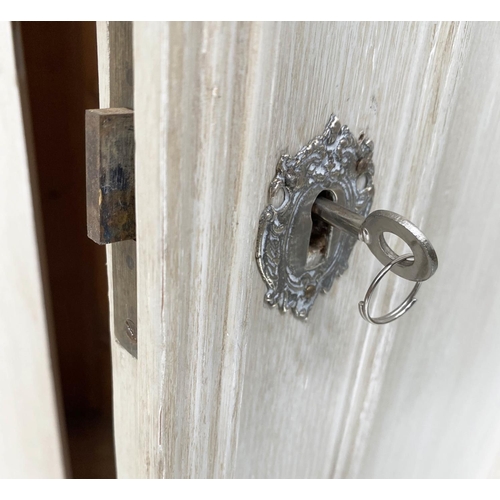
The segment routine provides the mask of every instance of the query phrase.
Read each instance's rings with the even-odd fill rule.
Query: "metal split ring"
[[[376,318],[372,318],[369,311],[370,300],[378,284],[382,279],[391,269],[395,265],[403,261],[412,262],[414,258],[413,254],[405,254],[395,258],[384,267],[377,275],[372,282],[367,291],[364,300],[358,303],[360,315],[367,321],[373,324],[385,324],[397,319],[407,312],[415,303],[417,300],[415,297],[421,285],[421,281],[416,281],[415,285],[410,293],[400,306],[389,313]]]

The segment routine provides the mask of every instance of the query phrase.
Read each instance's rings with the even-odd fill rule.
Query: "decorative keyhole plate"
[[[336,116],[332,115],[322,135],[315,137],[292,158],[283,154],[278,163],[275,176],[269,187],[269,204],[261,214],[256,247],[256,259],[261,274],[267,286],[265,301],[272,306],[278,306],[283,312],[291,308],[296,316],[305,320],[319,293],[329,291],[335,278],[341,275],[348,268],[348,260],[356,238],[332,227],[319,249],[309,244],[313,225],[311,210],[316,198],[323,192],[328,193],[332,199],[346,208],[367,217],[372,204],[374,192],[373,180],[374,168],[372,161],[373,143],[362,135],[357,141],[346,125],[342,126]]]

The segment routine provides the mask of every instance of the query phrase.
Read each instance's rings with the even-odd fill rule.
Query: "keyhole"
[[[308,255],[306,267],[309,268],[315,267],[325,256],[328,250],[329,241],[331,233],[331,226],[322,220],[319,216],[314,213],[311,213],[312,225],[309,241]],[[320,193],[317,198],[325,198],[335,202],[333,193],[325,190]]]

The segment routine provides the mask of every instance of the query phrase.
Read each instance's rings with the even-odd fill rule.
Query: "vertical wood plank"
[[[59,420],[55,378],[57,372],[51,356],[50,335],[50,314],[48,310],[48,297],[42,281],[41,242],[37,241],[37,186],[34,177],[33,155],[28,151],[31,147],[29,125],[23,113],[28,114],[26,101],[21,96],[24,78],[20,40],[14,46],[12,25],[4,21],[0,26],[0,151],[0,230],[4,238],[0,251],[0,433],[0,478],[60,478],[65,476],[62,428]],[[17,51],[19,67],[16,67],[15,51]]]
[[[500,47],[500,23],[474,23],[467,28],[468,50],[462,54],[460,78],[454,81],[454,97],[447,115],[447,126],[436,149],[441,152],[432,181],[425,222],[440,256],[440,269],[425,287],[419,306],[424,309],[399,324],[384,375],[378,382],[380,393],[376,409],[371,416],[370,430],[358,438],[359,446],[365,450],[347,470],[347,474],[365,477],[464,478],[499,476],[498,458],[500,449],[500,338],[499,334],[500,314],[500,263],[497,257],[500,240],[498,225],[500,210],[500,175],[497,145],[500,139],[500,66],[498,58]]]
[[[115,437],[115,446],[118,477],[135,477],[139,475],[137,468],[140,463],[137,453],[138,433],[136,390],[136,359],[114,340],[120,336],[119,330],[134,328],[137,336],[136,250],[135,240],[130,240],[107,245],[107,254],[110,312],[110,325],[112,344],[113,382],[113,402]],[[132,22],[97,22],[100,108],[121,107],[133,109],[133,70],[132,47]]]
[[[498,69],[491,59],[498,40],[498,27],[455,23],[135,23],[134,30],[136,149],[139,351],[134,394],[128,398],[137,412],[136,456],[129,458],[135,475],[150,477],[263,477],[454,476],[462,470],[473,476],[489,474],[498,455],[496,438],[470,458],[453,461],[455,451],[485,440],[486,433],[474,427],[472,410],[460,417],[450,432],[446,401],[458,383],[463,386],[452,401],[455,409],[472,401],[492,413],[482,420],[494,437],[498,435],[499,408],[487,398],[469,396],[476,383],[490,396],[498,389],[489,379],[493,359],[500,353],[492,332],[498,316],[492,312],[498,289],[479,266],[459,266],[472,253],[471,241],[481,241],[482,257],[490,263],[497,234],[474,222],[482,211],[484,190],[494,199],[496,173],[494,155],[497,110],[486,105],[493,98]],[[356,245],[349,268],[327,296],[319,298],[306,324],[269,308],[263,304],[264,287],[253,257],[259,216],[267,200],[267,188],[281,153],[294,153],[320,131],[333,111],[355,134],[365,131],[375,142],[375,208],[385,208],[401,213],[420,226],[436,246],[442,267],[423,291],[419,304],[404,318],[383,328],[368,325],[357,314],[357,303],[380,266],[365,247]],[[491,130],[493,142],[479,145],[485,173],[472,199],[466,195],[475,178],[470,166],[476,149],[467,150],[468,128],[458,119],[467,109],[468,123],[474,123],[476,143]],[[386,311],[412,286],[395,278],[386,281],[374,305]],[[457,253],[463,221],[470,213],[468,246]],[[468,340],[478,313],[483,314],[479,346]],[[456,294],[460,315],[450,315],[447,290]],[[442,387],[431,390],[444,364],[451,370]],[[473,79],[471,71],[483,70],[490,64],[489,79]],[[446,438],[433,459],[439,428]],[[447,354],[449,336],[462,339]],[[493,44],[488,56],[479,49],[486,41]],[[486,354],[491,363],[480,368]],[[426,411],[437,419],[430,425]],[[462,371],[472,362],[473,372]],[[399,439],[391,438],[394,425]],[[468,182],[457,185],[462,174]],[[417,445],[418,456],[409,456]],[[419,393],[424,382],[427,395]]]

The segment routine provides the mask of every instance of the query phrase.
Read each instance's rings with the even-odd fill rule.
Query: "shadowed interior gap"
[[[97,46],[95,22],[20,22],[33,131],[45,246],[56,343],[72,478],[112,478],[116,476],[114,456],[112,405],[111,358],[105,248],[94,243],[86,235],[85,125],[85,110],[98,108]]]
[[[309,242],[309,254],[316,253],[325,254],[328,248],[328,244],[332,229],[332,226],[325,222],[315,213],[311,212],[312,226]],[[333,194],[329,191],[325,190],[320,193],[317,198],[325,198],[334,201]]]

